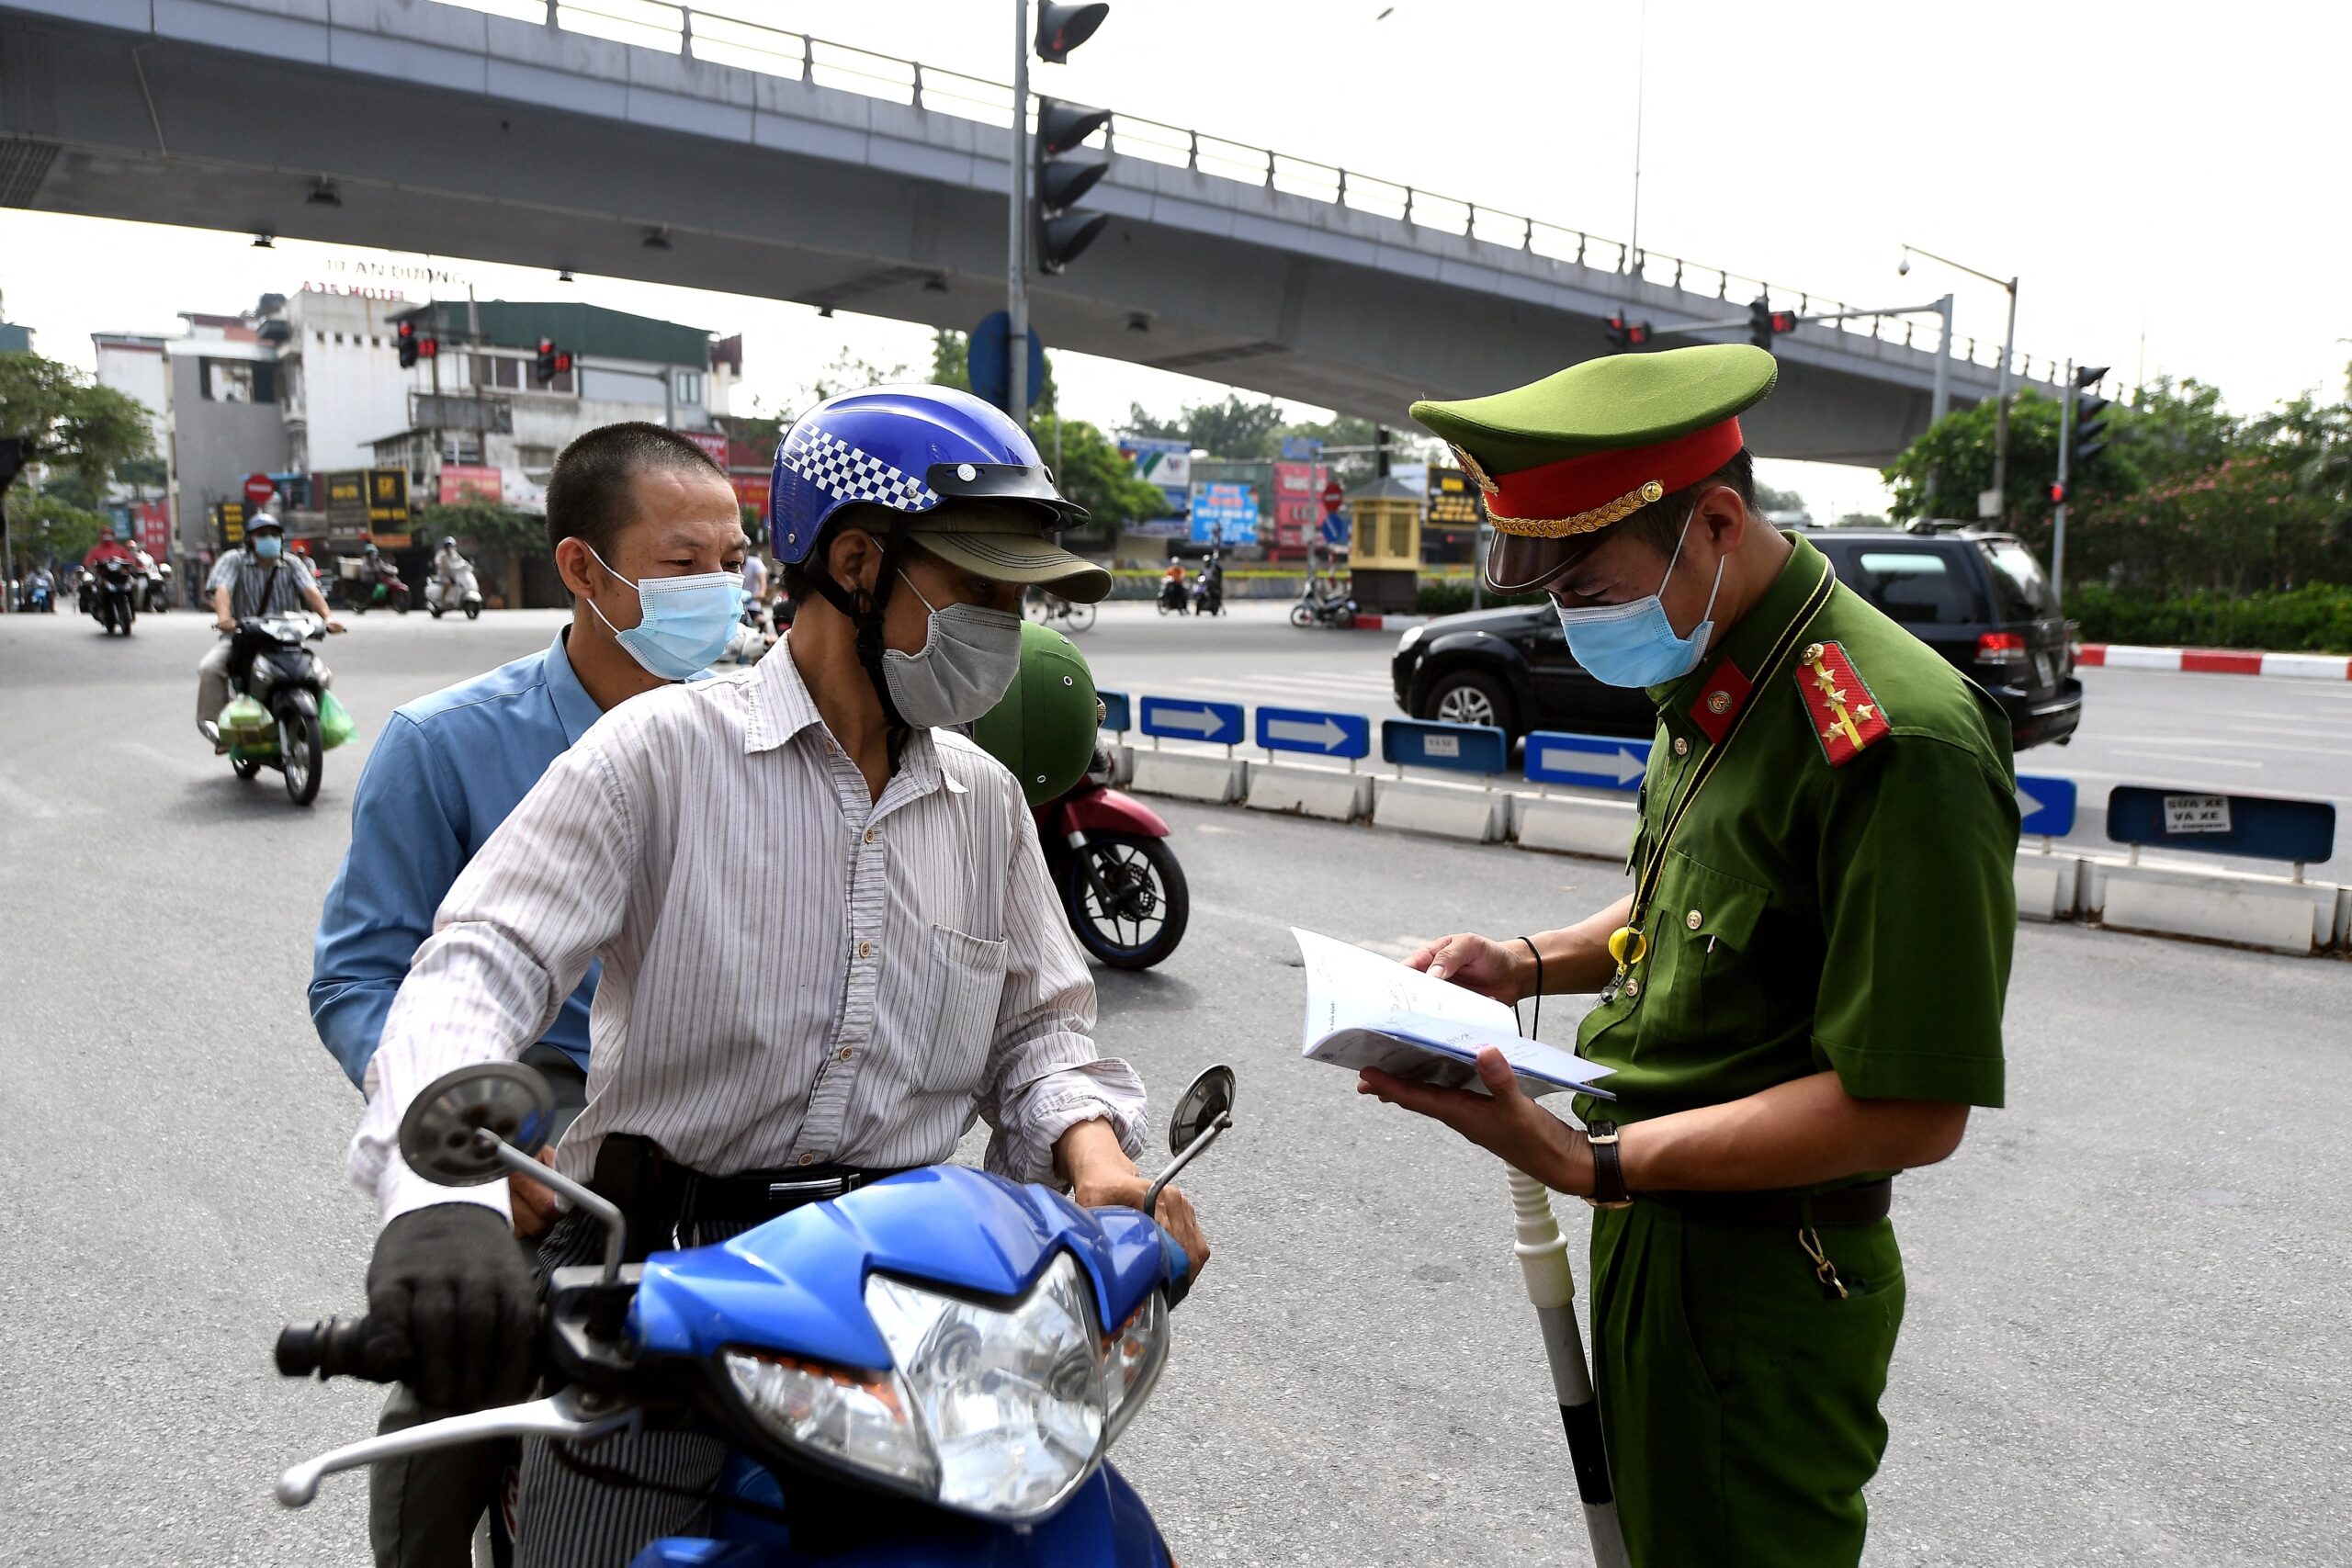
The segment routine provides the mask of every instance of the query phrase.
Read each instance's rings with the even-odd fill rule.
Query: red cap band
[[[1668,493],[1696,483],[1723,468],[1743,448],[1744,439],[1736,416],[1669,441],[1571,458],[1493,478],[1488,496],[1489,516],[1503,532],[1564,536],[1603,527],[1635,508],[1629,506],[1613,516],[1591,518],[1588,516],[1635,499],[1653,481]],[[1542,530],[1512,528],[1512,522],[1546,525]]]

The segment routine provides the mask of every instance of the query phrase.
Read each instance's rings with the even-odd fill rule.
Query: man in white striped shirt
[[[1085,1206],[1139,1203],[1148,1185],[1132,1162],[1145,1137],[1144,1089],[1130,1067],[1094,1050],[1092,980],[1051,887],[1021,789],[1001,764],[944,727],[978,718],[999,700],[1019,665],[1019,595],[1031,583],[1082,602],[1102,597],[1109,575],[1053,545],[1042,529],[1084,514],[1059,497],[1024,432],[969,395],[927,386],[835,398],[805,414],[780,447],[770,510],[775,546],[802,614],[777,652],[743,675],[650,693],[610,712],[553,764],[451,887],[388,1016],[349,1168],[385,1217],[369,1275],[370,1358],[412,1367],[429,1399],[460,1407],[518,1396],[526,1384],[537,1290],[504,1235],[505,1187],[436,1188],[405,1168],[395,1145],[399,1119],[425,1083],[462,1063],[514,1055],[537,1036],[592,960],[605,964],[591,1021],[589,1103],[556,1151],[558,1168],[597,1187],[632,1214],[632,1251],[717,1240],[779,1212],[772,1181],[825,1197],[884,1172],[945,1160],[976,1117],[989,1122],[989,1167],[1018,1179],[1065,1182]],[[620,1562],[655,1535],[692,1532],[703,1504],[585,1483],[526,1450],[520,1562]],[[644,581],[640,626],[681,648],[732,621],[739,587],[709,604],[693,576]],[[665,1433],[626,1439],[646,1472],[691,1490],[715,1482],[722,1454],[714,1439]],[[1208,1253],[1182,1194],[1167,1190],[1159,1214],[1198,1265]],[[584,1218],[571,1215],[550,1234],[543,1260],[585,1249]],[[609,1445],[599,1462],[631,1468]]]

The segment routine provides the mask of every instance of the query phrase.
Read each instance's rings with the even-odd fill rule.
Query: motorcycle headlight
[[[1005,1308],[979,1304],[876,1274],[866,1282],[865,1303],[896,1363],[890,1373],[848,1372],[772,1355],[728,1350],[723,1358],[737,1392],[758,1422],[788,1444],[855,1467],[954,1510],[994,1518],[1028,1519],[1050,1514],[1090,1472],[1113,1438],[1141,1407],[1166,1358],[1166,1309],[1158,1291],[1111,1336],[1098,1331],[1091,1291],[1075,1259],[1065,1252],[1022,1301]]]

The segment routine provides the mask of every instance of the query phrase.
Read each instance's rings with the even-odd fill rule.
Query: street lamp
[[[1919,247],[1905,244],[1898,266],[1898,275],[1907,275],[1912,254],[1932,260],[2005,288],[2008,296],[2007,323],[1998,379],[1993,487],[2005,513],[2009,404],[2018,279],[2013,276],[2006,280]]]

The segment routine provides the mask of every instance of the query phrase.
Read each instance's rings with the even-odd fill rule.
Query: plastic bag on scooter
[[[251,695],[241,694],[232,698],[222,709],[216,722],[222,736],[233,745],[252,750],[269,751],[275,748],[275,724],[267,709]]]
[[[356,721],[330,690],[322,694],[320,701],[320,720],[322,749],[332,750],[354,739],[356,733]]]

